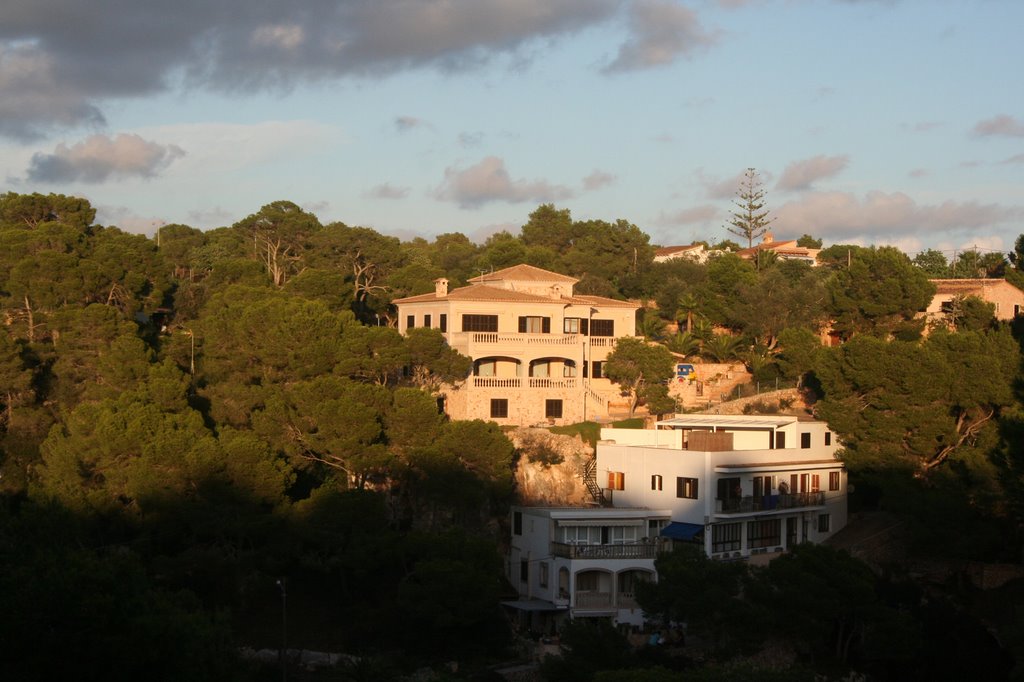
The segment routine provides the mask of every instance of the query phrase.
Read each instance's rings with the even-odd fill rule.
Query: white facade
[[[462,384],[445,389],[445,410],[454,419],[486,419],[507,425],[570,424],[607,415],[612,404],[622,399],[617,389],[603,374],[603,365],[619,337],[635,335],[636,303],[573,293],[574,278],[527,265],[519,265],[470,279],[470,285],[448,291],[448,280],[437,279],[435,292],[394,300],[398,310],[398,329],[403,334],[414,327],[430,327],[440,330],[450,347],[474,360],[472,375]]]
[[[670,519],[670,510],[662,509],[513,507],[511,544],[507,568],[508,580],[518,589],[519,600],[504,604],[517,610],[532,629],[541,630],[564,617],[610,617],[619,624],[642,625],[644,616],[635,601],[634,590],[637,582],[656,579],[654,560],[661,546],[659,535]]]
[[[780,552],[803,541],[821,542],[847,525],[847,482],[845,469],[836,456],[838,442],[825,423],[784,416],[683,415],[659,423],[655,430],[603,429],[597,448],[597,472],[599,485],[607,485],[606,494],[615,506],[669,508],[674,523],[703,544],[707,554],[714,558],[736,558]]]

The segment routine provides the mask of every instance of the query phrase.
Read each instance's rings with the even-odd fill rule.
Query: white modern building
[[[511,544],[507,567],[507,578],[518,590],[519,598],[503,604],[519,613],[520,625],[536,632],[549,633],[565,618],[592,617],[610,617],[616,624],[643,625],[643,614],[635,602],[634,591],[638,582],[656,579],[654,561],[664,544],[660,534],[670,523],[670,509],[513,507]]]
[[[847,524],[847,482],[845,468],[836,455],[838,444],[834,435],[823,422],[782,415],[740,416],[699,414],[682,416],[659,422],[656,429],[602,429],[596,453],[598,481],[607,481],[606,495],[616,507],[642,507],[671,510],[672,523],[662,530],[662,536],[701,543],[711,558],[740,558],[783,551],[801,542],[822,542]]]

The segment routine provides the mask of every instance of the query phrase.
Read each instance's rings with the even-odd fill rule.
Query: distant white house
[[[930,320],[948,319],[956,314],[956,302],[964,297],[973,296],[993,305],[996,319],[1008,321],[1024,313],[1024,292],[1001,277],[990,279],[933,279],[929,280],[936,288],[936,292],[926,310],[925,315]]]
[[[669,246],[656,249],[653,260],[659,263],[681,258],[691,260],[698,263],[705,263],[711,252],[706,248],[704,244],[698,243],[696,244],[677,246]]]
[[[517,600],[503,602],[505,606],[517,613],[521,626],[543,634],[549,632],[567,618],[590,617],[610,618],[617,624],[642,625],[644,615],[636,604],[634,591],[638,582],[656,579],[654,561],[664,542],[660,537],[662,530],[670,524],[670,510],[664,509],[513,507],[511,543],[507,566],[507,577],[520,594]]]
[[[847,485],[845,468],[836,455],[838,442],[825,423],[788,416],[681,415],[658,423],[656,430],[602,429],[596,455],[598,480],[607,481],[606,494],[615,506],[671,509],[672,523],[661,531],[663,538],[700,543],[711,558],[740,558],[783,551],[801,542],[822,542],[847,524]]]
[[[737,252],[740,257],[749,260],[756,260],[759,253],[768,252],[774,253],[781,260],[795,260],[807,263],[813,267],[818,265],[817,258],[822,249],[809,248],[796,245],[798,240],[791,240],[775,241],[772,232],[767,232],[764,236],[762,242],[749,248],[743,249]]]

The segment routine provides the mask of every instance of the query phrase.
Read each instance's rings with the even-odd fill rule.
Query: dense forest
[[[934,293],[928,277],[997,276],[1024,283],[1024,238],[1008,258],[965,254],[951,264],[935,250],[909,257],[895,248],[833,245],[821,252],[822,267],[764,257],[753,263],[739,258],[728,240],[706,265],[684,260],[656,263],[648,235],[628,221],[574,221],[569,211],[544,204],[531,213],[518,234],[499,232],[478,246],[458,232],[404,242],[367,228],[321,221],[291,202],[275,202],[233,225],[203,232],[185,225],[162,225],[154,239],[95,224],[95,209],[79,197],[9,194],[0,197],[0,495],[0,668],[8,679],[189,679],[267,679],[267,670],[238,660],[238,647],[292,646],[361,655],[331,679],[390,679],[417,667],[454,660],[478,662],[448,676],[473,676],[488,663],[514,657],[513,639],[497,603],[506,595],[500,547],[518,453],[499,427],[487,421],[447,421],[437,408],[436,389],[467,376],[471,362],[450,350],[436,330],[416,329],[405,338],[395,330],[392,299],[430,291],[441,275],[458,287],[482,272],[525,263],[577,277],[576,291],[642,302],[638,332],[681,356],[744,362],[758,379],[798,381],[839,436],[856,491],[851,506],[898,515],[915,554],[957,561],[1020,563],[1024,501],[1024,438],[1020,329],[996,321],[990,304],[966,298],[951,325],[928,330],[918,315]],[[662,558],[664,581],[646,597],[650,612],[705,628],[721,659],[752,650],[753,624],[769,622],[772,606],[809,576],[834,573],[849,590],[837,596],[820,587],[821,600],[835,607],[834,622],[851,626],[839,647],[827,636],[813,645],[815,668],[907,672],[926,654],[945,662],[963,642],[942,619],[981,621],[973,602],[929,595],[897,573],[880,578],[851,558],[806,549],[760,576],[680,555]],[[674,680],[673,661],[639,659],[619,647],[615,632],[575,628],[574,654],[546,672],[550,679]],[[1024,652],[1024,614],[1012,614],[993,652]],[[670,587],[703,581],[715,599],[682,604]],[[734,631],[699,617],[725,603],[748,628]],[[815,623],[789,619],[779,637],[811,638]],[[848,603],[876,609],[846,621]],[[819,341],[827,328],[841,343],[829,349]],[[714,665],[690,671],[717,680]],[[583,664],[585,650],[603,654]]]

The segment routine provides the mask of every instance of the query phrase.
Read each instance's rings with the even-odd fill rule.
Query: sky
[[[5,0],[0,5],[0,192],[53,192],[87,197],[98,210],[97,222],[151,235],[163,224],[182,223],[205,229],[232,224],[274,200],[290,200],[329,222],[370,227],[405,240],[459,231],[480,244],[497,230],[517,231],[541,203],[569,209],[574,219],[629,220],[662,246],[732,237],[724,229],[745,168],[758,169],[777,240],[811,234],[829,243],[892,244],[906,251],[1009,250],[1024,229],[1024,40],[1024,2],[1010,0],[179,0]]]

